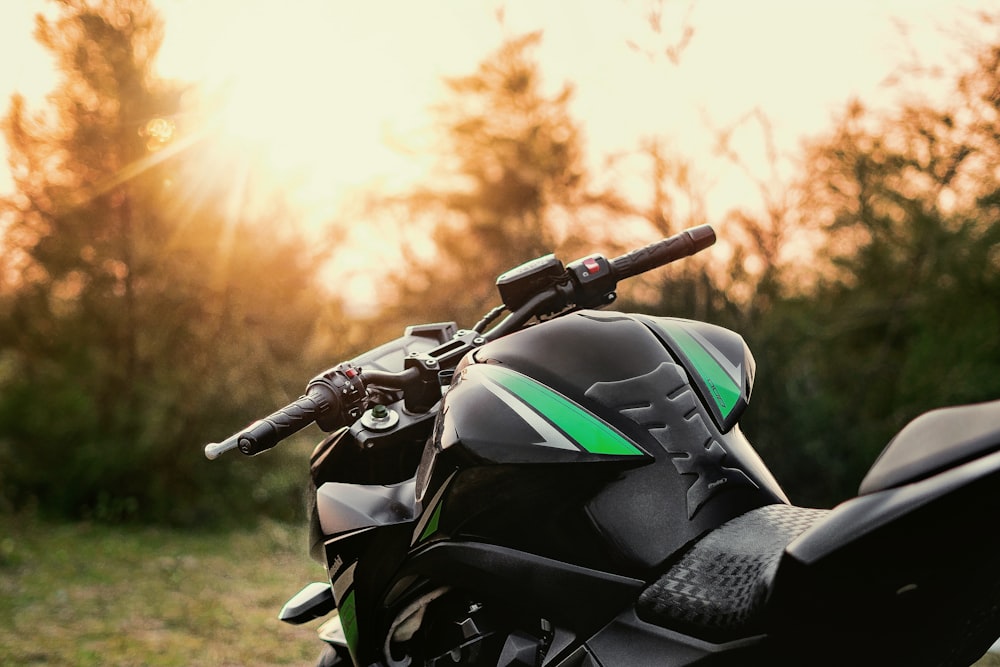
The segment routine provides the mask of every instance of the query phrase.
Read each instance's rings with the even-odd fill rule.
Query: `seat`
[[[1000,400],[984,403],[944,408],[925,413],[907,424],[889,443],[861,482],[859,494],[864,495],[918,481],[945,470],[1000,449]]]
[[[827,510],[807,509],[784,504],[773,504],[756,509],[729,521],[699,540],[664,574],[641,593],[636,607],[638,616],[643,620],[660,626],[683,630],[710,640],[725,640],[751,635],[759,631],[765,605],[778,564],[787,545],[827,514]]]

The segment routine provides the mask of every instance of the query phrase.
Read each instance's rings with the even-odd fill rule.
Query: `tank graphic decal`
[[[346,595],[343,600],[338,606],[338,611],[348,648],[353,660],[357,665],[358,645],[358,631],[355,598],[355,590],[352,588]]]
[[[532,427],[544,440],[533,443],[541,445],[574,451],[579,451],[578,447],[561,432],[534,410],[525,405],[524,401],[516,397],[511,391],[489,379],[483,379],[482,385],[514,411],[517,415]]]
[[[486,376],[485,386],[509,405],[544,438],[543,445],[564,448],[568,445],[576,449],[582,449],[593,454],[607,455],[644,456],[644,452],[607,424],[577,404],[546,386],[519,373],[499,366],[483,364],[474,367]],[[501,393],[505,393],[510,396],[506,399]]]
[[[674,341],[688,358],[709,389],[712,399],[725,420],[732,412],[742,395],[742,388],[741,384],[742,370],[741,366],[733,366],[715,346],[698,333],[668,320],[662,320],[657,323]]]
[[[437,531],[443,504],[439,503],[434,509],[425,527],[418,540],[419,543],[427,539]]]
[[[417,545],[428,539],[437,532],[443,507],[443,498],[446,491],[450,486],[457,473],[453,471],[450,476],[446,479],[430,501],[424,507],[433,509],[422,513],[419,519],[411,540],[411,546]]]
[[[679,474],[696,476],[687,492],[686,501],[689,520],[693,518],[700,508],[720,491],[740,486],[758,487],[742,470],[724,465],[728,453],[707,427],[684,369],[676,364],[664,362],[652,371],[644,375],[615,382],[598,382],[588,389],[586,395],[617,409],[620,413],[645,428],[666,451]]]

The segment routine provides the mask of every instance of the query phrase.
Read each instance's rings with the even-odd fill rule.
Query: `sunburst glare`
[[[219,169],[242,185],[233,189],[226,211],[237,217],[243,207],[280,193],[314,223],[329,218],[344,194],[370,177],[373,170],[391,158],[391,151],[382,140],[383,129],[371,110],[391,103],[391,93],[383,93],[378,77],[372,77],[370,58],[358,42],[359,37],[339,20],[329,2],[297,2],[294,13],[275,5],[263,5],[251,12],[237,12],[211,17],[201,16],[202,24],[216,27],[211,50],[194,62],[187,59],[182,68],[184,77],[199,82],[184,98],[184,118],[190,129],[204,133],[203,141],[212,145],[199,167],[209,181]]]

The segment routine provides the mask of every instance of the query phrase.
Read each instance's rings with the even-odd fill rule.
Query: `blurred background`
[[[27,0],[0,5],[3,167],[0,171],[0,527],[0,638],[13,642],[23,628],[70,598],[81,609],[122,597],[109,583],[122,568],[155,567],[142,579],[208,586],[193,570],[226,565],[225,550],[261,551],[286,570],[306,553],[292,527],[303,518],[306,458],[317,429],[263,458],[206,462],[201,449],[296,396],[316,372],[401,334],[404,325],[452,319],[467,327],[497,302],[492,282],[501,271],[553,250],[565,261],[595,250],[610,255],[697,224],[713,224],[721,240],[714,249],[627,286],[616,308],[706,320],[741,332],[757,357],[757,377],[744,429],[795,504],[827,508],[850,496],[882,448],[906,422],[932,407],[1000,398],[1000,16],[988,1],[864,1],[601,0],[571,7],[550,1],[328,3],[317,0]],[[11,644],[14,662],[104,664],[115,637],[132,637],[116,662],[196,664],[205,644],[176,638],[162,618],[232,619],[217,603],[188,595],[150,615],[137,633],[125,608],[67,655]],[[282,579],[273,595],[231,601],[232,610],[280,603]],[[62,577],[85,583],[42,593],[36,583]],[[86,552],[114,554],[81,573]],[[239,644],[241,626],[221,622]],[[204,664],[243,660],[214,654]]]

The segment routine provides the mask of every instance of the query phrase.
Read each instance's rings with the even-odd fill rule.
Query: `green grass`
[[[131,529],[85,524],[66,525],[0,518],[0,665],[149,665],[153,666],[222,665],[312,665],[321,648],[313,630],[320,620],[296,628],[276,620],[281,604],[309,580],[323,580],[324,570],[306,556],[305,529],[267,522],[253,531],[198,535],[158,528]]]
[[[156,528],[125,528],[88,524],[59,524],[0,518],[0,665],[234,666],[313,665],[321,646],[313,631],[319,620],[297,628],[277,621],[276,615],[284,601],[310,580],[322,580],[325,572],[306,555],[304,528],[266,522],[252,531],[212,534],[195,534]],[[979,667],[1000,667],[1000,655],[989,654],[975,664]]]

